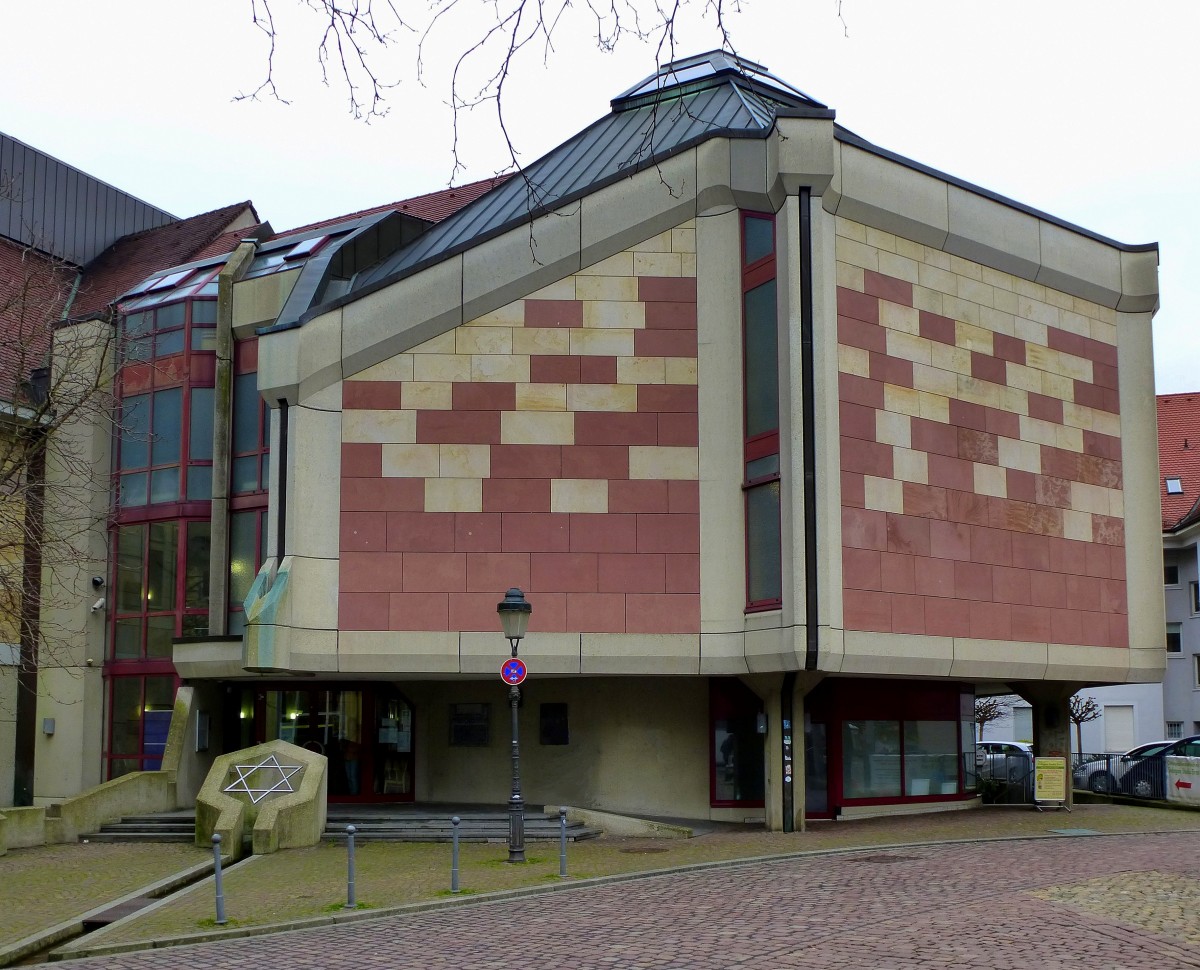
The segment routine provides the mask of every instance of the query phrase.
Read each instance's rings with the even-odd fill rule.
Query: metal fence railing
[[[996,753],[985,753],[980,751],[976,759],[977,785],[985,803],[994,804],[1032,804],[1034,774],[1032,756]]]
[[[1075,789],[1091,791],[1100,794],[1117,794],[1146,799],[1164,799],[1166,789],[1166,776],[1165,763],[1162,757],[1132,757],[1128,755],[1080,753],[1072,755],[1072,782]]]

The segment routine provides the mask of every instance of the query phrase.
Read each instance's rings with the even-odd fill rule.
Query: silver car
[[[1031,745],[1025,742],[1007,741],[981,741],[976,744],[976,764],[979,777],[1015,782],[1028,778],[1032,775],[1034,764],[1034,753]]]
[[[1092,758],[1077,765],[1073,771],[1073,786],[1077,789],[1086,789],[1099,794],[1114,794],[1119,790],[1118,780],[1126,771],[1131,764],[1143,758],[1155,756],[1175,742],[1167,740],[1144,743],[1130,749],[1122,755]]]

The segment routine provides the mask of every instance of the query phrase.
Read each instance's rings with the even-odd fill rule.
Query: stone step
[[[174,843],[191,843],[194,839],[194,830],[183,833],[173,832],[129,830],[103,831],[80,836],[81,841],[96,843],[143,842]]]

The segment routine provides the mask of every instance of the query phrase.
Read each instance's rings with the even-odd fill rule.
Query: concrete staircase
[[[133,815],[122,818],[115,822],[105,823],[98,832],[81,835],[79,840],[94,842],[168,842],[189,843],[194,840],[195,826],[195,812],[169,812],[155,814]]]

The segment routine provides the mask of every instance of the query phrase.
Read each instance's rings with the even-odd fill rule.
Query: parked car
[[[1157,751],[1128,760],[1117,780],[1120,792],[1141,798],[1162,799],[1166,797],[1166,769],[1165,758],[1171,756],[1200,757],[1200,734],[1169,742]]]
[[[1009,741],[981,741],[976,744],[976,764],[979,778],[992,778],[1014,782],[1031,777],[1034,765],[1034,756],[1032,747],[1029,743]]]
[[[1167,740],[1161,740],[1138,745],[1121,755],[1112,755],[1101,757],[1093,757],[1076,765],[1073,772],[1073,786],[1077,789],[1088,789],[1101,795],[1118,792],[1117,778],[1125,772],[1133,761],[1153,756],[1174,742]]]

